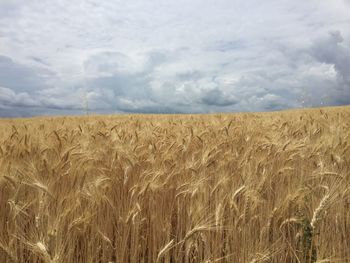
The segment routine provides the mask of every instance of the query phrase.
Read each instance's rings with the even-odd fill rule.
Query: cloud
[[[337,72],[344,81],[349,81],[350,75],[350,49],[341,45],[345,41],[340,31],[330,31],[327,38],[320,39],[314,43],[311,49],[313,55],[318,61],[334,65]]]
[[[231,105],[236,104],[238,103],[237,99],[236,99],[231,95],[225,95],[221,90],[217,88],[218,89],[213,89],[205,93],[203,97],[202,98],[202,102],[208,105],[223,106],[227,106]]]
[[[34,112],[38,114],[46,114],[51,112],[49,111],[64,110],[70,112],[81,109],[80,98],[76,95],[72,95],[70,89],[66,90],[54,87],[52,82],[56,77],[55,73],[39,67],[30,67],[17,62],[6,56],[0,56],[0,100],[1,116],[31,116]]]
[[[139,72],[143,70],[143,61],[134,60],[123,54],[119,52],[101,52],[96,54],[89,57],[84,63],[84,69],[86,74],[90,77],[107,77],[112,76],[115,74],[125,74],[123,75],[131,74]]]
[[[0,100],[1,104],[6,105],[16,106],[23,107],[38,106],[38,103],[26,92],[17,93],[13,91],[14,90],[8,88],[0,87]]]
[[[53,77],[53,74],[47,70],[30,68],[31,67],[14,62],[11,58],[4,56],[0,56],[0,85],[5,87],[10,88],[16,91],[29,91],[27,90],[33,91],[45,88],[48,79]]]
[[[305,106],[350,104],[350,53],[349,15],[350,6],[346,0],[334,0],[330,6],[327,0],[312,0],[307,2],[270,0],[261,5],[259,1],[239,1],[219,0],[214,3],[208,0],[178,1],[143,1],[135,0],[124,2],[116,1],[110,2],[91,0],[63,1],[0,1],[0,116],[15,116],[45,114],[75,114],[84,112],[84,102],[87,97],[90,111],[100,113],[131,112],[178,112],[189,113],[274,110]]]
[[[331,84],[329,87],[331,87],[329,97],[334,104],[340,104],[338,105],[347,104],[350,102],[350,47],[345,45],[343,36],[340,31],[330,31],[328,36],[316,40],[311,48],[310,52],[313,57],[318,61],[327,65],[329,65],[332,70],[333,68],[333,76],[337,77],[333,80],[333,88]]]

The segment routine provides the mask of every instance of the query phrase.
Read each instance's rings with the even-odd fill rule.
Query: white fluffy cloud
[[[76,114],[84,111],[84,100],[88,99],[90,110],[96,112],[207,112],[276,110],[290,107],[350,104],[350,5],[348,0],[333,0],[331,4],[327,0],[293,1],[280,0],[256,1],[203,0],[155,1],[133,0],[129,1],[65,0],[60,1],[36,0],[31,1],[11,0],[0,0],[0,116],[15,116],[45,114]]]

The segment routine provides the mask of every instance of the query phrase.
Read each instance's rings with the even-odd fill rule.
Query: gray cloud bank
[[[9,117],[54,114],[82,114],[87,100],[90,112],[103,113],[139,112],[144,113],[192,113],[276,110],[306,106],[337,105],[350,104],[350,5],[348,1],[335,0],[330,3],[322,0],[300,3],[272,0],[263,2],[238,0],[192,1],[114,1],[38,1],[0,0],[0,117]]]

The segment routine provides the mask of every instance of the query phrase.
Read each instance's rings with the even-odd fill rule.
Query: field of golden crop
[[[135,115],[8,119],[0,119],[0,262],[44,262],[66,263],[183,262],[350,262],[350,107],[331,108],[265,113],[206,115]]]

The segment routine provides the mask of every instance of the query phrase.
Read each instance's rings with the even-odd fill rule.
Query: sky
[[[312,0],[296,1],[274,0],[148,0],[109,1],[95,0],[0,0],[0,117],[22,117],[40,115],[60,115],[92,113],[196,113],[262,111],[272,111],[291,108],[344,105],[350,104],[350,0]]]

